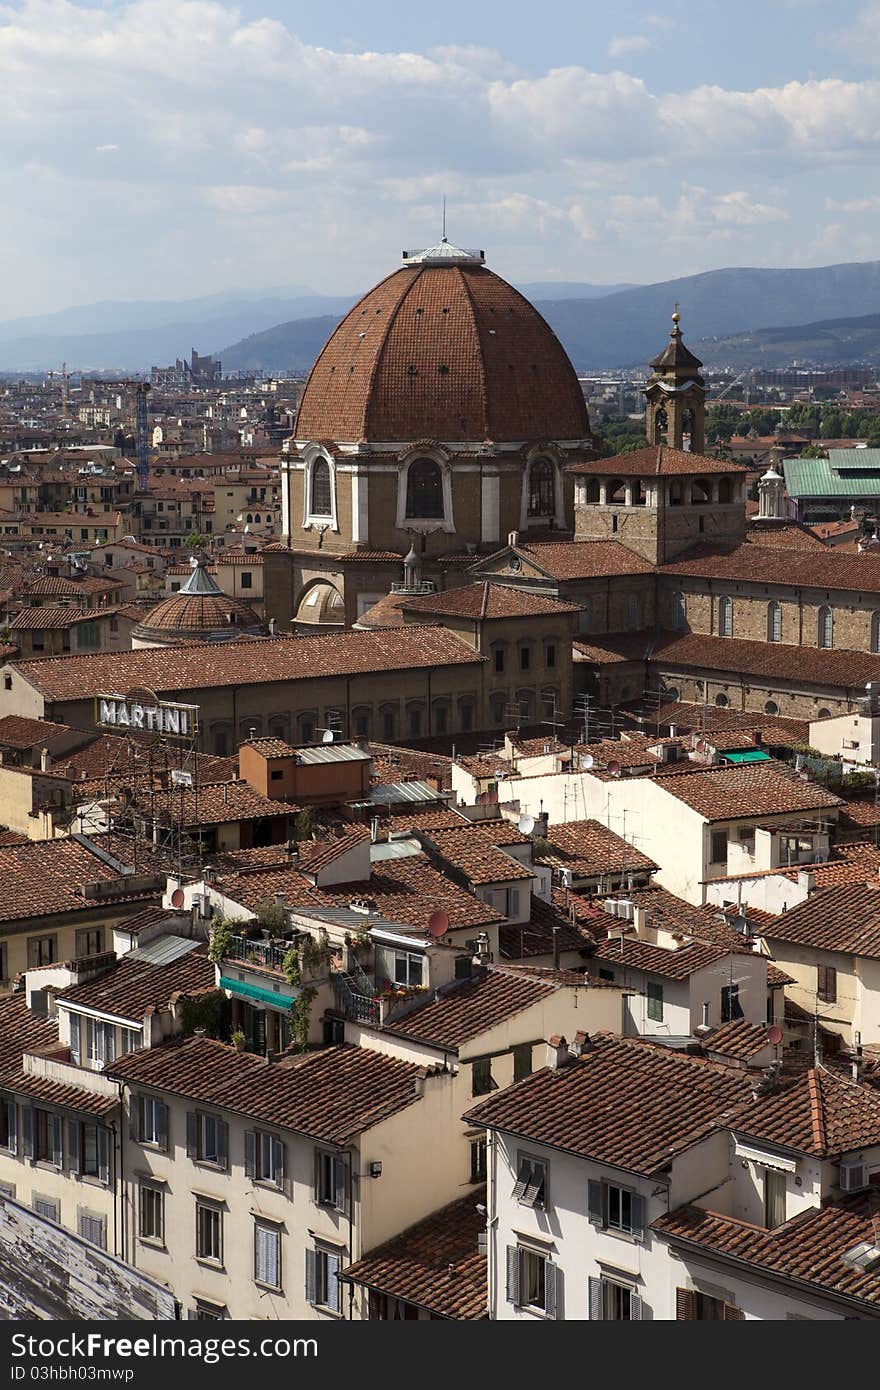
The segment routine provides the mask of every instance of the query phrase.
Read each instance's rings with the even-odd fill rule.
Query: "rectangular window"
[[[93,1122],[71,1120],[69,1133],[72,1164],[80,1176],[93,1178],[105,1183],[109,1181],[109,1130]]]
[[[228,1127],[225,1121],[214,1115],[201,1112],[187,1112],[187,1156],[195,1161],[216,1166],[223,1169],[227,1168],[228,1144]]]
[[[103,929],[99,928],[78,930],[76,934],[76,957],[81,958],[101,954],[103,950]]]
[[[717,831],[712,833],[711,838],[711,862],[714,864],[726,864],[727,860],[727,848],[728,840],[726,831]]]
[[[222,1264],[222,1212],[219,1206],[201,1201],[196,1201],[196,1259]]]
[[[82,1211],[78,1215],[78,1235],[93,1245],[105,1250],[107,1249],[106,1226],[106,1218]]]
[[[518,1157],[517,1180],[513,1190],[513,1198],[528,1207],[546,1207],[547,1172],[546,1163],[521,1152]]]
[[[335,1253],[319,1247],[312,1250],[306,1250],[306,1299],[312,1305],[333,1313],[340,1313],[340,1289],[337,1275],[340,1267],[340,1257]]]
[[[485,1182],[487,1178],[487,1142],[486,1137],[470,1140],[470,1183],[478,1183]]]
[[[28,963],[28,968],[36,968],[54,963],[57,958],[57,939],[55,935],[48,935],[29,938],[27,943]]]
[[[241,587],[244,589],[248,589],[252,588],[252,574],[249,572],[242,572],[240,577]]]
[[[532,1045],[527,1043],[515,1046],[513,1051],[514,1067],[514,1082],[518,1082],[532,1073]]]
[[[227,1320],[229,1315],[226,1305],[215,1304],[202,1299],[196,1299],[194,1307],[188,1315],[189,1320]]]
[[[286,1165],[285,1145],[278,1137],[263,1131],[248,1131],[245,1135],[245,1173],[256,1181],[283,1188],[285,1183]]]
[[[33,1197],[33,1209],[38,1216],[55,1222],[59,1222],[59,1205],[57,1201],[50,1199],[37,1196]]]
[[[505,668],[505,653],[503,648],[496,648],[494,652],[494,669],[496,673],[503,673]]]
[[[101,1070],[105,1064],[114,1060],[115,1052],[115,1032],[114,1025],[91,1018],[85,1018],[85,1060],[92,1069]]]
[[[254,1281],[264,1287],[275,1290],[281,1290],[281,1232],[279,1227],[256,1221],[254,1228],[255,1268]]]
[[[556,647],[555,643],[547,643],[545,649],[545,661],[546,667],[551,669],[556,667]]]
[[[496,1088],[496,1084],[492,1076],[491,1063],[491,1058],[483,1058],[472,1062],[472,1095],[476,1096],[487,1094]]]
[[[520,671],[526,671],[530,670],[530,664],[531,652],[529,647],[520,647]]]
[[[589,1180],[588,1185],[588,1205],[590,1222],[600,1228],[642,1239],[644,1230],[644,1199],[638,1192],[617,1185],[597,1180]]]
[[[163,1149],[167,1146],[168,1114],[166,1104],[157,1098],[146,1096],[133,1098],[132,1108],[133,1126],[134,1131],[132,1135],[136,1142]]]
[[[142,1035],[140,1030],[131,1029],[120,1026],[119,1033],[119,1055],[124,1055],[135,1050],[139,1050],[142,1044]]]
[[[773,1229],[785,1223],[786,1218],[786,1174],[768,1169],[764,1173],[764,1223],[767,1229]]]
[[[819,1000],[826,1003],[837,1003],[837,972],[835,967],[820,964],[817,968],[817,991]]]
[[[641,1299],[632,1287],[604,1277],[589,1279],[589,1304],[591,1320],[608,1320],[613,1321],[642,1319]]]
[[[646,986],[647,1008],[648,1020],[662,1023],[664,1014],[663,1007],[663,985],[648,980]]]
[[[343,1212],[347,1210],[349,1182],[349,1161],[345,1155],[316,1149],[314,1153],[314,1200],[316,1204],[331,1207]]]
[[[62,1116],[41,1108],[33,1108],[32,1115],[33,1158],[38,1162],[43,1162],[60,1169],[63,1164]]]
[[[139,1188],[139,1233],[140,1239],[160,1243],[164,1243],[164,1192],[162,1188],[141,1181]]]
[[[548,1260],[543,1254],[525,1247],[520,1247],[515,1251],[518,1265],[518,1296],[515,1301],[521,1306],[538,1310],[545,1313],[551,1311],[548,1307]]]
[[[721,1017],[723,1024],[743,1017],[743,1010],[739,998],[739,987],[736,983],[728,986],[723,986],[721,990]]]
[[[17,1152],[17,1121],[18,1113],[16,1101],[9,1097],[0,1097],[0,1147],[13,1155]]]

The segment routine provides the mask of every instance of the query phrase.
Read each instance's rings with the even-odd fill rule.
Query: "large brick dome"
[[[464,252],[445,241],[425,252],[405,253],[404,264],[363,297],[341,322],[318,357],[302,395],[295,432],[297,441],[391,442],[433,439],[440,441],[579,441],[590,437],[587,410],[576,374],[561,344],[544,319],[519,292],[483,265],[482,252]]]

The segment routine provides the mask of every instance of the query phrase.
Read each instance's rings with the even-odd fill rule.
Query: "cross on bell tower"
[[[680,450],[688,446],[693,453],[703,453],[705,446],[705,384],[700,374],[702,363],[686,347],[682,341],[679,311],[677,301],[672,316],[673,325],[669,343],[661,354],[650,362],[652,373],[646,384],[646,432],[650,446],[665,444]]]

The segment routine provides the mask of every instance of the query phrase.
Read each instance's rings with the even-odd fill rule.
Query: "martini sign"
[[[190,740],[198,733],[199,706],[160,700],[152,691],[135,691],[125,696],[110,694],[100,694],[95,697],[95,726],[122,733],[133,731],[151,732],[166,737]]]

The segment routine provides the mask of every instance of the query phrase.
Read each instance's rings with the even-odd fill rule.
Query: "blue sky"
[[[228,289],[301,284],[332,293],[363,289],[395,265],[401,248],[433,240],[445,191],[452,239],[484,247],[494,268],[514,280],[652,281],[735,264],[812,265],[876,258],[880,235],[880,0],[760,0],[597,4],[550,0],[529,6],[481,0],[421,4],[344,0],[284,4],[277,0],[131,0],[81,6],[68,0],[29,0],[0,7],[0,252],[5,266],[3,318],[104,298],[182,298]]]

